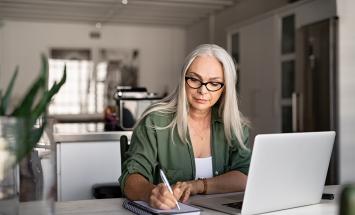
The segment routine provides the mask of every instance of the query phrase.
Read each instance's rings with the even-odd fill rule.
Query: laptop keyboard
[[[241,210],[242,209],[243,201],[237,201],[239,202],[235,202],[224,204],[222,205],[237,209]]]

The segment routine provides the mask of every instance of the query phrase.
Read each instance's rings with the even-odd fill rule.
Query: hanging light
[[[101,29],[102,27],[102,23],[101,22],[97,22],[95,25],[95,26],[97,29]]]

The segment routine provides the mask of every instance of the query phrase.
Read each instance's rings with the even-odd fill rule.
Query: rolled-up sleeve
[[[230,159],[230,170],[236,170],[248,175],[251,157],[251,152],[249,144],[249,132],[247,127],[246,127],[242,130],[244,130],[244,135],[243,142],[246,147],[247,148],[242,148],[239,144],[237,140],[233,141],[233,146],[234,146],[231,152]]]
[[[148,116],[136,127],[133,133],[128,151],[126,152],[127,160],[123,163],[122,168],[122,174],[119,179],[120,187],[123,194],[126,181],[128,175],[134,173],[138,173],[145,177],[149,182],[153,183],[153,176],[155,167],[157,164],[156,160],[157,156],[157,144],[155,131],[153,127],[153,124]]]

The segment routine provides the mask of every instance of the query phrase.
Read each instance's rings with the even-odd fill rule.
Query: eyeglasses
[[[219,82],[203,82],[198,79],[190,77],[185,77],[185,81],[188,85],[190,87],[194,89],[199,89],[203,84],[207,89],[207,90],[212,92],[216,91],[220,89],[224,86],[224,84]]]

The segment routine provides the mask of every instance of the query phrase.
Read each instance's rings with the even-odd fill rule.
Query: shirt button
[[[220,173],[217,171],[215,171],[215,175],[218,175]]]

